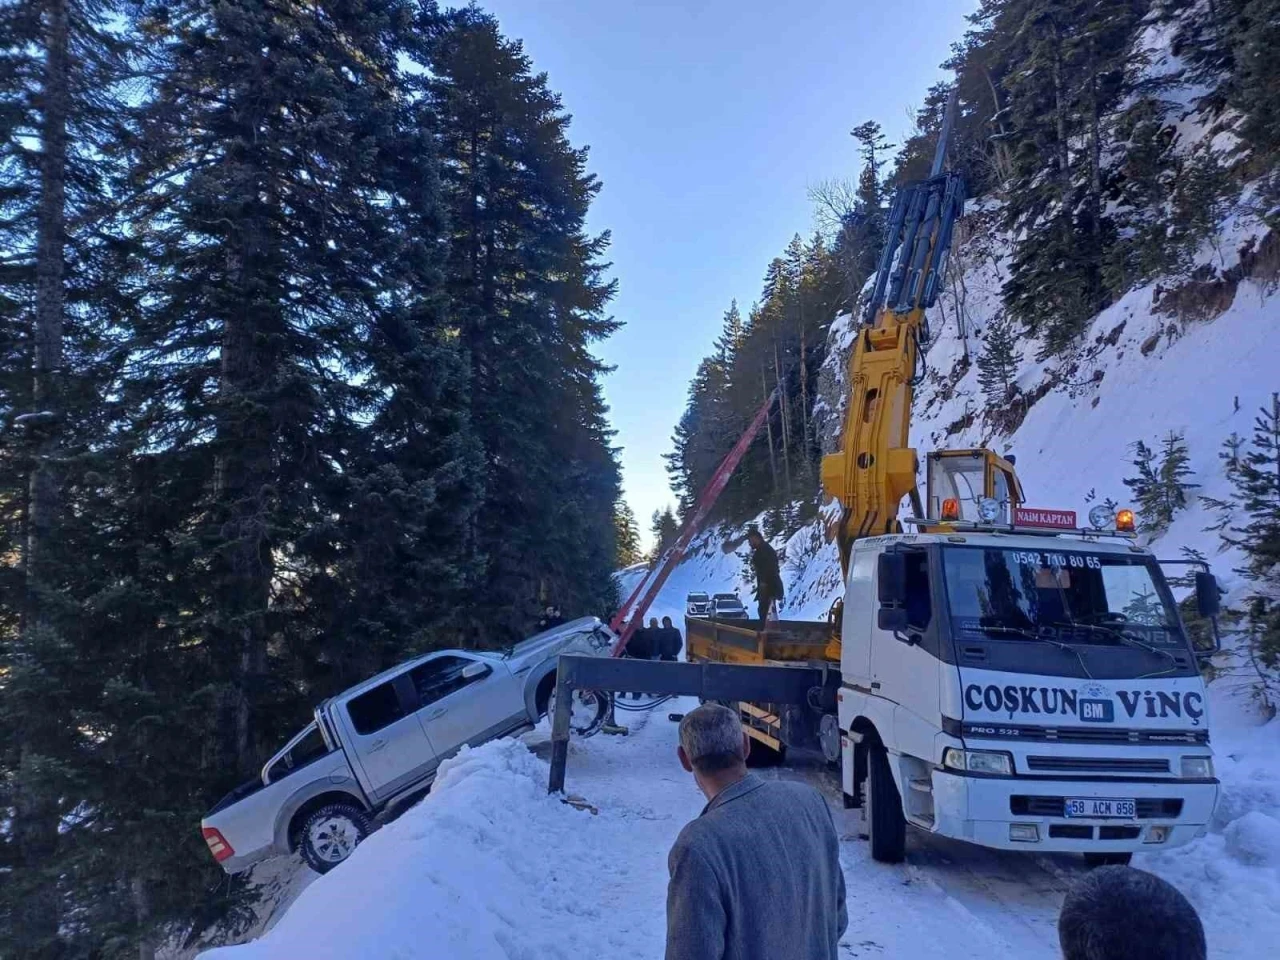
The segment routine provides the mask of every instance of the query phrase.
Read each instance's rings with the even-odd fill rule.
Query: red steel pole
[[[639,584],[611,622],[611,628],[620,635],[611,651],[611,656],[617,657],[623,653],[638,621],[642,619],[666,581],[679,563],[692,539],[708,515],[745,453],[766,421],[777,394],[776,388],[763,403],[750,424],[718,467],[697,500],[694,509],[686,520],[675,542],[652,571]],[[629,609],[642,588],[646,589],[632,616],[628,616]]]

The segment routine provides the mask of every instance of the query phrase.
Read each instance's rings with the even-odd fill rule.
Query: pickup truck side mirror
[[[906,600],[906,557],[902,552],[890,551],[881,554],[878,559],[877,578],[877,587],[878,599],[881,604],[903,604]]]
[[[1221,595],[1219,586],[1216,579],[1212,573],[1205,571],[1195,573],[1195,589],[1197,608],[1199,615],[1207,619],[1215,617],[1221,612]]]
[[[489,674],[492,668],[489,664],[479,661],[473,661],[462,669],[461,677],[468,680],[481,678]]]

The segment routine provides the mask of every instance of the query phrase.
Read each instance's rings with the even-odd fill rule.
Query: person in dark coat
[[[779,561],[776,553],[755,526],[748,529],[748,540],[752,549],[751,561],[756,580],[756,591],[759,619],[765,622],[775,603],[780,603],[783,599],[783,588],[779,568]]]
[[[651,620],[651,627],[647,628],[643,625],[643,621],[637,618],[637,625],[628,641],[624,652],[626,656],[636,659],[653,659],[654,655],[655,636],[657,625],[656,619]]]
[[[677,661],[683,646],[683,639],[678,629],[674,626],[670,617],[663,617],[660,633],[657,652],[660,660],[665,661]]]

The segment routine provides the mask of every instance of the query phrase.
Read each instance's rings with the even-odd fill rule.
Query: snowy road
[[[269,934],[250,944],[204,954],[222,960],[294,960],[299,957],[353,960],[568,960],[572,957],[657,958],[664,952],[666,853],[682,825],[699,813],[703,800],[674,757],[676,729],[667,714],[693,705],[674,702],[647,714],[628,714],[631,734],[572,743],[565,787],[599,808],[598,816],[574,809],[546,795],[548,741],[545,726],[522,739],[493,742],[450,761],[431,796],[368,839],[345,865],[310,884]],[[870,861],[868,845],[858,839],[859,814],[841,809],[837,788],[818,763],[761,771],[762,775],[801,778],[825,790],[842,836],[842,859],[848,886],[850,925],[841,947],[847,957],[972,958],[1057,958],[1056,917],[1066,888],[1085,869],[1080,858],[993,852],[910,832],[907,863],[892,867]],[[1275,742],[1280,723],[1249,731],[1222,760],[1232,784],[1224,808],[1232,823],[1194,846],[1134,861],[1171,879],[1192,899],[1203,916],[1214,958],[1255,956],[1255,944],[1280,941],[1280,779],[1275,768]]]
[[[997,954],[1030,958],[1059,957],[1055,923],[1070,878],[1084,869],[1077,857],[1036,858],[979,849],[911,832],[906,864],[890,867],[871,861],[868,844],[858,839],[860,814],[842,809],[837,783],[816,760],[756,771],[761,775],[805,780],[822,790],[829,800],[842,838],[842,863],[847,877],[850,925],[841,947],[849,957],[984,958]],[[600,738],[582,746],[571,759],[566,788],[596,803],[628,804],[634,796],[650,792],[653,774],[673,785],[672,808],[652,844],[656,847],[657,872],[628,870],[617,879],[630,889],[624,900],[648,899],[662,905],[665,891],[665,851],[686,819],[696,815],[703,801],[674,759],[675,726],[666,715],[680,706],[666,705],[633,725],[631,736],[619,741]],[[633,956],[660,956],[660,938],[652,949],[635,952]],[[534,742],[535,753],[543,754],[545,745]]]

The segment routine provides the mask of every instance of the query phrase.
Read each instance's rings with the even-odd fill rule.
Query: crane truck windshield
[[[1120,659],[1138,669],[1180,674],[1192,672],[1194,659],[1158,569],[1149,558],[1112,553],[1059,550],[966,547],[943,550],[946,589],[954,637],[958,645],[998,643],[1036,645],[1038,640],[1077,652],[1073,657],[1049,656],[1047,660],[1073,672]],[[1087,663],[1079,657],[1082,650],[1087,656]]]

